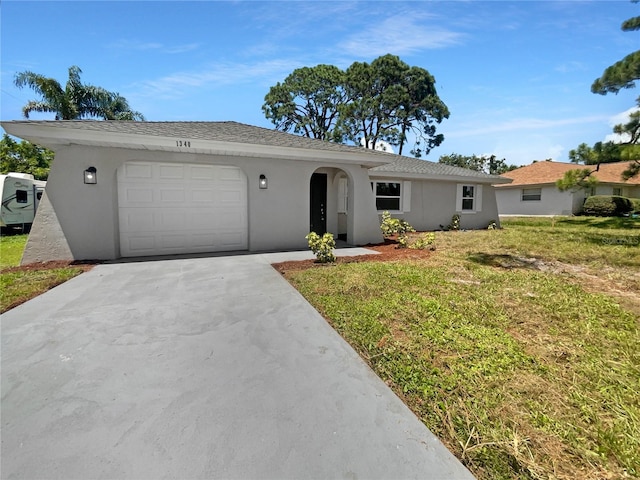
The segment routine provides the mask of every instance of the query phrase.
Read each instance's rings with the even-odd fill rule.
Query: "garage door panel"
[[[165,179],[174,180],[181,180],[185,179],[185,165],[160,165],[156,168],[158,169],[158,179],[165,180]]]
[[[152,179],[153,175],[153,169],[151,164],[147,163],[135,162],[137,163],[130,163],[126,164],[122,167],[124,172],[124,177],[131,179],[135,178],[138,179]]]
[[[118,192],[121,246],[121,256],[156,255],[179,253],[197,253],[246,249],[248,245],[247,188],[246,176],[239,168],[227,166],[176,164],[163,164],[148,162],[128,162],[118,172]]]
[[[176,203],[176,204],[180,203],[181,204],[185,202],[185,192],[183,188],[178,189],[176,188],[160,188],[158,197],[160,202],[170,204]]]

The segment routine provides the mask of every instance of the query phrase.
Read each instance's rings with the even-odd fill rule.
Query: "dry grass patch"
[[[594,478],[631,478],[640,476],[640,340],[638,315],[609,290],[599,291],[599,286],[614,282],[598,265],[609,256],[608,267],[621,273],[634,273],[640,259],[628,255],[634,251],[607,243],[592,245],[603,250],[588,258],[576,239],[595,234],[581,231],[594,226],[556,223],[552,226],[512,226],[501,231],[463,232],[437,232],[437,250],[421,257],[382,262],[361,262],[285,273],[288,279],[333,325],[438,437],[481,479]],[[616,229],[615,235],[637,235],[635,229]],[[536,237],[529,246],[526,239]]]

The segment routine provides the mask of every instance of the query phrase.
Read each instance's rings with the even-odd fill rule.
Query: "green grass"
[[[332,324],[425,423],[480,479],[588,478],[640,477],[640,339],[638,313],[621,301],[617,287],[614,295],[607,287],[627,286],[632,299],[640,296],[633,283],[620,285],[609,270],[633,277],[639,270],[638,246],[605,242],[584,242],[587,237],[634,239],[640,235],[637,223],[608,222],[604,219],[516,219],[503,222],[503,231],[437,232],[437,250],[423,259],[339,264],[331,268],[315,268],[287,273],[289,280]],[[575,268],[577,273],[558,268],[558,264]]]
[[[66,281],[82,272],[83,268],[73,267],[40,269],[10,270],[19,265],[28,235],[0,236],[0,314]]]
[[[60,268],[40,270],[9,272],[0,272],[0,314],[30,299],[35,297],[48,290],[80,274],[83,270],[80,268],[69,267],[67,268]]]
[[[19,265],[25,245],[27,241],[28,235],[24,234],[25,235],[0,236],[0,268],[4,268]]]

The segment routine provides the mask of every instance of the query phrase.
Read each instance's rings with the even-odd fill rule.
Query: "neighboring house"
[[[355,246],[382,242],[379,216],[384,209],[411,222],[418,230],[430,230],[449,223],[456,212],[462,213],[461,228],[484,228],[498,216],[493,184],[510,180],[465,169],[323,141],[233,122],[26,121],[1,122],[8,133],[56,151],[46,188],[22,262],[68,259],[114,259],[122,257],[243,250],[264,251],[306,248],[305,235],[310,231],[331,232]]]
[[[600,164],[598,170],[591,175],[598,180],[597,186],[589,191],[582,189],[561,192],[556,186],[555,182],[563,177],[566,171],[578,169],[585,169],[596,170],[596,165],[581,165],[573,163],[564,163],[548,161],[539,161],[506,173],[501,176],[511,179],[513,183],[502,185],[498,185],[496,189],[496,196],[500,215],[568,215],[580,213],[586,197],[592,195],[617,195],[632,198],[640,198],[640,176],[624,182],[621,177],[622,172],[628,168],[630,162],[624,162],[605,164]]]

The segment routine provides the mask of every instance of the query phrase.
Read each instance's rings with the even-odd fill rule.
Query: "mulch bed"
[[[404,248],[397,248],[398,244],[394,239],[387,239],[383,244],[367,245],[362,247],[379,252],[379,254],[360,255],[356,256],[337,257],[335,264],[342,264],[360,262],[384,262],[405,259],[423,259],[429,256],[433,252],[427,248],[423,250]],[[308,260],[280,262],[272,265],[276,270],[282,274],[292,271],[298,271],[318,267],[323,267],[327,265],[320,263],[313,259]]]

